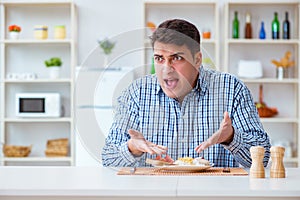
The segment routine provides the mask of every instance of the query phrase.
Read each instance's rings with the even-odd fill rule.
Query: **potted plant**
[[[18,39],[19,37],[19,35],[21,31],[21,27],[17,25],[13,24],[15,25],[10,25],[8,28],[10,39]]]
[[[44,62],[46,67],[50,69],[50,78],[55,79],[55,78],[59,78],[60,74],[60,68],[62,64],[62,62],[60,58],[58,57],[53,57],[48,60],[44,60],[46,61]]]
[[[112,51],[112,50],[115,46],[115,42],[112,41],[107,38],[106,38],[102,40],[98,40],[98,43],[100,47],[103,51],[104,55],[105,53],[104,62],[104,66],[107,66],[108,62],[108,57],[110,53],[111,55]]]

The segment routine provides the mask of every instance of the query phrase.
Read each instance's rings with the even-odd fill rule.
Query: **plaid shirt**
[[[144,136],[146,140],[168,147],[168,154],[174,159],[181,157],[197,157],[201,156],[213,163],[217,167],[238,167],[239,164],[249,168],[251,164],[250,147],[259,145],[265,148],[264,164],[266,167],[270,156],[270,145],[269,138],[266,132],[264,131],[251,95],[247,87],[235,77],[229,74],[218,72],[200,67],[198,81],[196,85],[189,94],[187,94],[181,104],[175,99],[169,98],[162,90],[155,75],[151,75],[138,79],[126,89],[119,98],[114,120],[102,152],[102,160],[104,166],[146,166],[145,161],[146,158],[153,158],[156,156],[145,153],[140,157],[136,157],[131,154],[128,149],[127,142],[130,138],[128,133],[128,129],[134,129],[140,131]],[[207,139],[218,130],[223,117],[224,111],[228,111],[234,130],[234,136],[233,141],[229,144],[217,144],[210,147],[201,154],[196,153],[194,148]]]

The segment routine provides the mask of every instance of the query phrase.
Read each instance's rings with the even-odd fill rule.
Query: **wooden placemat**
[[[223,172],[223,168],[219,168],[215,167],[207,169],[203,171],[192,172],[180,171],[175,171],[163,170],[159,168],[151,167],[145,168],[147,167],[136,168],[135,172],[133,173],[130,172],[131,167],[124,167],[119,170],[117,174],[120,175],[153,175],[174,176],[223,176],[246,176],[249,174],[248,173],[245,169],[241,168],[230,168],[230,172]]]

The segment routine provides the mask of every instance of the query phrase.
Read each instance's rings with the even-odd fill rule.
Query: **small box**
[[[238,66],[238,76],[244,78],[261,78],[263,76],[263,72],[262,65],[260,61],[252,60],[240,60]]]
[[[65,26],[63,25],[58,25],[54,27],[54,38],[57,39],[65,39],[66,35],[66,33]]]
[[[36,25],[34,28],[34,38],[37,39],[47,39],[48,37],[48,27],[43,25]]]

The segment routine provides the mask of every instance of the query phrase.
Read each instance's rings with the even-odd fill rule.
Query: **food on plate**
[[[161,162],[166,162],[172,164],[174,163],[174,160],[168,155],[166,155],[163,159],[163,157],[159,155],[154,159],[156,160],[163,161]]]
[[[195,158],[187,157],[183,157],[181,158],[177,158],[179,159],[175,161],[174,164],[180,165],[184,165],[201,166],[206,166],[210,165],[210,162],[209,161],[204,159],[200,157]]]
[[[166,155],[165,157],[163,157],[159,155],[155,159],[151,159],[147,158],[145,162],[154,166],[167,166],[171,165],[180,166],[212,166],[212,165],[208,160],[204,159],[201,157],[194,158],[190,157],[186,157],[178,158],[175,162],[170,156]]]
[[[175,161],[174,164],[183,165],[192,165],[193,164],[193,160],[195,160],[191,157],[183,157],[181,158],[177,158],[179,159]]]

